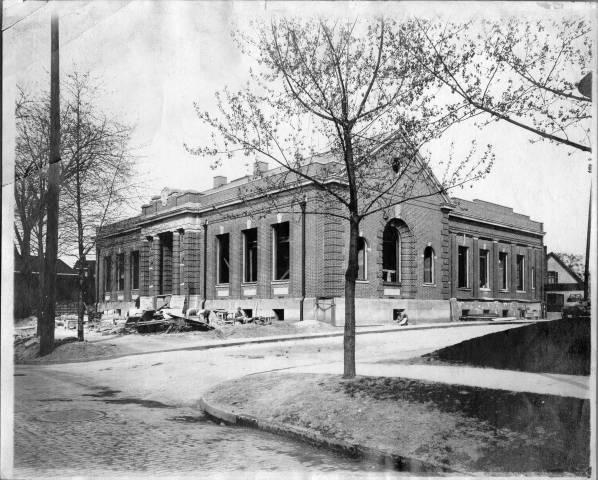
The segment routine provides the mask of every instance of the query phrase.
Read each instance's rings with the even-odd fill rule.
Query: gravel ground
[[[556,473],[586,475],[589,467],[589,401],[574,398],[503,391],[394,378],[374,377],[358,377],[354,380],[343,380],[338,376],[318,374],[286,374],[274,373],[249,376],[222,384],[203,395],[207,402],[222,409],[271,421],[312,429],[326,436],[371,447],[464,472],[529,473]]]
[[[31,362],[42,363],[97,360],[114,356],[131,354],[146,351],[157,351],[165,349],[183,348],[191,344],[197,345],[203,342],[210,343],[219,340],[265,337],[284,335],[335,332],[343,330],[325,323],[312,321],[303,322],[276,322],[270,325],[240,324],[233,326],[224,326],[210,331],[191,331],[179,333],[161,333],[104,335],[97,331],[86,328],[84,342],[76,342],[76,330],[66,330],[62,327],[57,327],[55,335],[56,341],[56,347],[52,353],[39,358],[39,341],[33,337],[16,339],[14,344],[15,350],[14,354],[16,363]]]

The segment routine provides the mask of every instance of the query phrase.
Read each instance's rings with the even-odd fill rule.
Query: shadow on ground
[[[348,396],[395,402],[405,402],[425,405],[430,409],[475,419],[480,428],[488,437],[479,457],[467,466],[470,471],[545,472],[586,474],[589,463],[590,425],[590,414],[589,401],[575,398],[487,389],[466,386],[442,384],[397,378],[363,377],[353,382],[346,382],[339,388]],[[417,450],[418,455],[427,454],[429,448],[439,449],[446,446],[428,442]],[[459,430],[462,426],[457,424],[455,429]]]

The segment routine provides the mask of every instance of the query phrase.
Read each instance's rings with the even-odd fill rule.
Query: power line
[[[8,30],[22,21],[33,15],[48,4],[49,0],[45,0],[45,3],[44,3],[33,11],[19,19],[14,22],[10,25],[2,29],[2,33]]]

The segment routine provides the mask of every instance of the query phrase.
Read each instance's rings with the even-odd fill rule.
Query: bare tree
[[[33,278],[32,251],[37,251],[40,259],[44,257],[38,253],[43,251],[43,239],[37,238],[42,250],[32,245],[32,236],[36,236],[36,230],[43,221],[45,214],[44,208],[45,178],[44,172],[47,167],[49,151],[49,105],[39,100],[28,98],[23,91],[19,89],[15,114],[17,131],[16,138],[15,189],[15,221],[14,225],[15,237],[21,259],[24,292],[21,296],[24,300],[23,304],[18,306],[18,315],[27,316],[32,313],[31,300],[35,297],[32,290]],[[44,263],[40,261],[40,270]],[[43,269],[39,276],[41,281]]]
[[[545,140],[577,150],[591,152],[591,138],[592,99],[578,93],[577,85],[592,68],[591,35],[592,30],[590,22],[580,18],[566,18],[555,21],[532,21],[510,18],[497,21],[473,21],[463,24],[416,22],[427,42],[409,44],[409,51],[427,73],[433,75],[461,99],[461,107],[473,116],[483,113],[481,127],[493,121],[503,121],[532,133],[539,140]]]
[[[258,160],[269,160],[279,168],[254,184],[254,191],[261,189],[276,210],[293,209],[308,190],[302,191],[302,185],[307,184],[315,194],[310,200],[309,214],[323,214],[349,222],[349,245],[345,287],[344,377],[355,377],[355,286],[358,273],[358,244],[360,223],[366,217],[412,199],[445,194],[447,189],[481,177],[489,171],[493,158],[489,151],[474,160],[473,154],[459,161],[446,158],[439,162],[445,173],[440,182],[435,180],[427,160],[420,153],[422,147],[462,118],[459,108],[450,109],[436,101],[438,93],[444,87],[436,77],[411,58],[403,44],[426,41],[416,22],[397,23],[391,20],[342,22],[332,23],[318,19],[303,21],[285,18],[255,25],[256,36],[236,32],[235,37],[240,50],[257,60],[257,69],[251,72],[251,84],[234,94],[226,88],[217,94],[218,112],[215,116],[196,107],[199,116],[212,130],[212,143],[204,147],[189,149],[192,153],[213,158],[217,165],[224,158],[235,158],[241,153]],[[295,190],[294,197],[268,195],[276,187]]]
[[[105,224],[122,217],[123,209],[137,193],[135,186],[131,183],[134,167],[134,161],[129,150],[131,128],[107,117],[94,103],[99,91],[87,74],[74,73],[69,75],[65,86],[67,93],[69,114],[63,128],[64,151],[63,156],[65,163],[62,202],[62,244],[71,255],[75,255],[79,279],[78,335],[80,342],[84,340],[84,318],[86,307],[90,302],[86,274],[88,269],[87,256],[95,246],[95,232]]]
[[[63,87],[64,96],[61,111],[61,144],[62,174],[60,203],[59,256],[63,258],[73,255],[79,276],[79,319],[78,338],[83,339],[83,320],[86,302],[89,303],[86,275],[88,253],[94,249],[96,228],[122,217],[131,200],[137,199],[138,190],[131,180],[134,168],[134,161],[129,148],[131,127],[120,123],[102,112],[94,102],[100,90],[88,74],[74,73],[68,75]],[[16,208],[15,235],[26,273],[31,278],[31,254],[36,253],[43,267],[45,235],[45,185],[49,155],[49,103],[46,95],[35,97],[21,90],[17,103],[17,145],[15,185]],[[32,298],[35,292],[28,292],[27,298]],[[41,270],[39,277],[41,282],[44,274]],[[37,241],[32,243],[32,235]]]

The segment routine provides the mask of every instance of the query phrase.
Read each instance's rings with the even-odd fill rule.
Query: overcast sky
[[[205,129],[194,112],[193,101],[208,111],[214,107],[214,92],[226,85],[234,89],[247,82],[249,63],[236,49],[230,37],[231,27],[247,28],[250,19],[275,13],[357,16],[361,18],[379,13],[400,17],[414,14],[467,17],[481,15],[492,18],[497,15],[513,14],[527,18],[572,15],[587,17],[596,13],[589,4],[496,2],[450,4],[426,2],[404,3],[350,3],[200,2],[186,1],[142,2],[64,2],[60,3],[61,71],[63,75],[74,70],[87,71],[102,81],[105,92],[98,102],[107,111],[136,126],[132,143],[139,158],[138,169],[148,187],[146,201],[164,187],[201,190],[210,187],[213,175],[224,175],[232,179],[245,174],[243,163],[233,162],[211,171],[209,161],[188,155],[182,144],[197,145],[204,139]],[[508,125],[496,124],[485,132],[467,129],[451,131],[452,140],[468,143],[474,134],[482,145],[493,142],[497,159],[492,174],[486,179],[452,194],[467,199],[477,198],[505,205],[544,223],[548,251],[584,252],[590,180],[587,167],[590,155],[544,142],[531,144],[527,133]],[[18,82],[29,90],[47,90],[49,86],[50,28],[49,15],[53,6],[44,2],[5,0],[5,94]],[[447,145],[442,143],[432,148],[431,155],[442,155]]]

